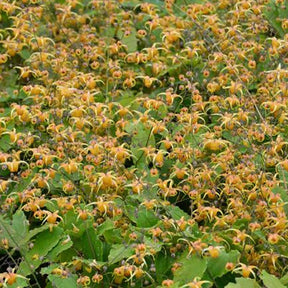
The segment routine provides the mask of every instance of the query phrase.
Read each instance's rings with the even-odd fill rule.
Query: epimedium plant
[[[288,173],[287,146],[287,36],[286,1],[245,0],[219,1],[170,0],[128,1],[95,0],[89,1],[63,0],[5,0],[0,3],[0,94],[0,249],[0,287],[227,287],[287,287],[287,177]]]

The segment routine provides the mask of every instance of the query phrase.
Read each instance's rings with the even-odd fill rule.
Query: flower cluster
[[[220,286],[243,277],[254,285],[267,285],[266,277],[283,277],[287,271],[287,233],[288,124],[288,42],[287,1],[243,0],[178,1],[50,0],[2,0],[0,5],[0,256],[6,259],[0,267],[0,287],[8,287],[16,283],[20,287],[35,286],[78,287],[200,287]]]

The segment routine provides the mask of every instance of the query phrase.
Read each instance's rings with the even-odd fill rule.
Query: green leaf
[[[135,223],[136,223],[137,227],[143,228],[147,228],[155,226],[158,222],[159,221],[159,217],[157,217],[153,211],[149,210],[148,210],[143,206],[137,206],[127,205],[126,208],[126,212],[129,219]]]
[[[160,282],[165,279],[167,279],[166,276],[167,273],[168,275],[169,271],[171,275],[170,269],[174,261],[174,260],[169,254],[169,256],[165,253],[159,253],[156,255],[155,264],[157,281]]]
[[[182,4],[181,5],[185,4],[186,5],[195,4],[193,3],[198,3],[200,4],[205,2],[205,0],[178,0],[177,3],[178,5]]]
[[[281,282],[280,280],[273,275],[272,275],[268,273],[264,270],[261,274],[260,277],[264,284],[267,288],[286,288]]]
[[[113,221],[109,219],[108,219],[98,227],[97,228],[97,234],[99,235],[103,235],[104,232],[108,230],[115,229],[115,227]]]
[[[288,273],[284,275],[280,280],[280,281],[283,285],[287,285],[288,283]]]
[[[160,0],[146,0],[145,2],[153,4],[157,6],[159,6],[159,8],[163,7],[163,2]]]
[[[282,182],[287,183],[288,183],[288,172],[286,171],[281,167],[277,168],[279,169],[279,178]]]
[[[76,288],[78,287],[77,282],[77,276],[72,274],[73,275],[70,275],[66,278],[64,278],[58,275],[54,275],[50,274],[49,276],[48,274],[48,278],[51,283],[53,287],[60,288]]]
[[[238,262],[240,255],[239,251],[235,250],[233,250],[228,253],[224,251],[220,253],[220,255],[216,258],[209,258],[208,262],[208,266],[209,276],[212,276],[213,278],[220,277],[226,273],[227,273],[227,269],[226,271],[225,267],[228,262],[231,262],[235,264]]]
[[[48,260],[46,256],[50,250],[52,250],[57,244],[61,238],[64,229],[57,227],[53,227],[53,231],[47,230],[38,234],[35,240],[33,248],[26,253],[25,252],[24,259],[23,263],[22,261],[17,272],[18,273],[24,276],[26,276],[30,274],[42,264]]]
[[[15,248],[19,248],[24,245],[27,241],[25,238],[28,232],[28,223],[26,218],[23,212],[20,210],[21,211],[17,211],[13,217],[11,224],[10,221],[1,216],[0,217],[0,239],[4,239],[4,238],[8,239],[9,244],[10,246]],[[22,227],[21,225],[22,222]]]
[[[22,49],[19,53],[20,56],[25,60],[29,59],[31,55],[30,51],[27,49]]]
[[[27,242],[35,236],[40,233],[48,229],[49,228],[49,224],[48,223],[44,224],[44,225],[33,229],[29,231],[29,233],[25,238],[23,241],[26,243]]]
[[[153,133],[151,133],[151,129],[145,127],[143,123],[141,122],[137,122],[139,123],[131,123],[127,125],[126,125],[125,129],[131,136],[132,134],[131,150],[133,154],[136,158],[138,160],[135,162],[139,164],[140,159],[142,163],[145,163],[145,160],[144,151],[139,149],[149,146],[155,147],[155,139]]]
[[[14,97],[13,90],[14,90],[16,86],[16,82],[18,77],[18,74],[16,70],[14,69],[10,69],[7,71],[2,71],[3,80],[1,82],[1,88],[2,88],[6,87],[6,91],[9,95],[10,97]],[[3,95],[4,96],[3,98],[1,94],[0,101],[1,102],[5,102],[7,98]]]
[[[73,243],[69,237],[67,236],[63,236],[65,237],[62,237],[56,246],[47,254],[47,258],[51,259],[52,261],[56,261],[58,255],[64,251],[72,247]]]
[[[132,103],[136,98],[133,92],[133,91],[128,90],[126,91],[125,91],[118,101],[122,106],[127,106],[131,104],[132,104]]]
[[[112,244],[118,243],[122,243],[123,239],[121,235],[120,229],[112,229],[114,230],[110,229],[112,230],[106,230],[103,234],[107,243]]]
[[[116,36],[115,33],[117,31],[115,27],[109,27],[109,28],[105,30],[105,36],[110,38],[111,36],[111,38],[115,36]]]
[[[137,220],[136,216],[137,216],[136,210],[137,212],[137,207],[132,205],[127,205],[125,206],[126,212],[125,210],[126,214],[132,222],[136,223],[136,218]]]
[[[167,205],[169,206],[165,207],[166,212],[168,212],[168,214],[167,215],[175,220],[178,220],[182,218],[183,216],[186,220],[190,219],[190,216],[185,212],[177,206],[173,205]]]
[[[132,246],[125,247],[125,245],[121,244],[114,244],[111,249],[108,258],[109,264],[114,264],[133,255],[134,251],[135,250],[130,247]]]
[[[248,226],[249,222],[247,219],[239,219],[237,220],[236,220],[233,226],[235,228],[240,229],[244,229]]]
[[[139,209],[138,216],[137,218],[136,216],[136,225],[139,227],[143,228],[147,228],[155,226],[158,223],[159,219],[151,210],[147,210],[146,208],[142,207]]]
[[[179,284],[184,284],[193,281],[194,277],[198,277],[201,279],[207,267],[207,263],[206,259],[204,259],[196,255],[189,256],[188,257],[186,253],[176,262],[181,264],[181,267],[175,271],[173,281],[181,283]]]
[[[66,230],[73,230],[73,226],[77,220],[77,216],[78,216],[73,210],[69,210],[64,216],[63,214],[63,221],[61,221],[59,225]]]
[[[281,6],[277,6],[274,1],[271,0],[268,5],[267,4],[264,10],[264,15],[269,23],[276,31],[279,35],[280,37],[284,37],[285,33],[281,25],[281,21],[278,20],[282,18],[284,18],[288,11],[287,10],[286,6],[284,4],[285,9],[281,8]],[[285,13],[284,15],[282,14]]]
[[[286,214],[287,217],[288,215],[288,195],[286,189],[283,187],[278,187],[280,186],[272,188],[272,192],[275,194],[279,194],[280,195],[283,202],[285,202],[284,206],[284,210]],[[279,172],[280,172],[279,174],[283,173],[281,172],[281,168],[279,168]],[[288,179],[288,174],[287,177],[286,179]],[[287,173],[286,170],[285,172]],[[282,171],[284,171],[283,169]]]
[[[185,137],[185,141],[188,141],[190,143],[191,147],[199,147],[199,144],[202,142],[203,134],[206,132],[200,129],[197,133],[190,133],[186,136]]]
[[[94,259],[98,261],[102,261],[103,257],[103,244],[99,239],[95,229],[94,228],[90,228],[85,231],[79,241],[75,242],[75,248],[80,249],[80,250],[83,254],[85,258],[89,258]],[[85,243],[85,245],[82,244]]]
[[[84,221],[80,221],[80,219],[78,219],[78,221],[73,223],[78,230],[77,232],[72,229],[70,230],[69,228],[69,235],[74,237],[79,238],[85,233],[88,228],[88,227],[92,227],[93,223],[93,219],[88,219]]]
[[[12,146],[11,144],[10,137],[9,135],[3,135],[0,139],[0,149],[2,152],[6,152],[9,151]]]
[[[121,42],[125,45],[127,45],[127,48],[129,53],[134,52],[137,50],[138,44],[137,46],[136,29],[135,28],[131,29],[131,33],[127,36],[124,36],[123,32],[122,35],[119,36],[121,40]]]
[[[260,287],[257,283],[255,279],[243,278],[244,277],[240,278],[236,278],[236,283],[229,283],[229,284],[224,287],[226,288],[260,288]]]
[[[164,245],[164,243],[163,242],[152,239],[149,237],[144,236],[144,242],[147,248],[150,249],[152,249],[156,252],[154,253],[160,252],[162,248]]]
[[[13,228],[17,233],[17,238],[19,239],[15,239],[17,242],[22,240],[27,235],[28,231],[29,223],[23,211],[22,210],[18,210],[13,216],[12,222],[12,226]]]

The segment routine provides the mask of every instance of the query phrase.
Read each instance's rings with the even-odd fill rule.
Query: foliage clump
[[[0,4],[0,149],[0,287],[218,287],[287,287],[288,228],[287,230],[288,124],[288,69],[288,1],[244,0],[164,0],[131,1],[95,0],[2,0]]]

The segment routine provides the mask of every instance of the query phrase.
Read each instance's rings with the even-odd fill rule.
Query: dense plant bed
[[[19,0],[15,1],[1,0],[0,5],[0,259],[0,287],[174,287],[279,288],[288,287],[287,205],[288,155],[288,19],[288,1],[242,0],[165,0],[130,1],[96,0]]]

